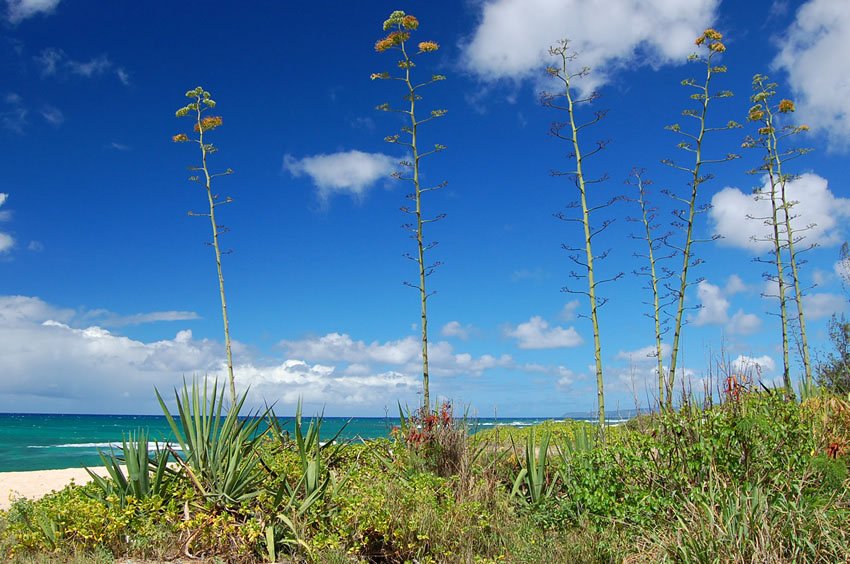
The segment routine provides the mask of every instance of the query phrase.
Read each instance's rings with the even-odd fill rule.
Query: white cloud
[[[560,365],[557,369],[558,379],[556,383],[556,387],[563,389],[569,389],[575,381],[576,379],[574,372]]]
[[[550,327],[548,322],[539,316],[533,316],[527,322],[521,323],[515,327],[509,327],[505,329],[505,335],[516,339],[520,349],[542,349],[572,347],[582,344],[583,340],[574,327],[565,328],[558,326]]]
[[[733,274],[728,277],[724,290],[727,295],[732,295],[743,292],[747,291],[749,288],[737,274]]]
[[[441,335],[445,337],[455,337],[462,340],[467,340],[475,328],[471,325],[463,325],[458,321],[450,321],[443,326],[441,330]]]
[[[98,324],[108,327],[118,327],[131,326],[164,321],[180,321],[201,319],[197,313],[189,311],[162,311],[128,315],[120,315],[104,310],[96,310],[83,315],[89,319],[96,319]]]
[[[511,282],[516,282],[526,280],[542,280],[549,277],[549,273],[538,267],[534,269],[519,269],[511,273]]]
[[[616,356],[616,359],[626,361],[637,364],[650,364],[657,365],[657,350],[656,345],[652,344],[632,351],[619,351]],[[671,351],[671,346],[666,343],[662,343],[662,357],[670,356]]]
[[[761,320],[757,315],[750,313],[746,313],[740,308],[730,319],[726,327],[727,332],[731,334],[749,335],[758,331],[761,327]]]
[[[55,307],[37,298],[20,296],[0,296],[0,356],[3,360],[3,376],[0,380],[0,411],[158,413],[159,409],[152,391],[156,388],[170,396],[170,388],[181,385],[183,377],[207,375],[225,378],[224,348],[219,342],[195,338],[190,330],[179,331],[174,338],[148,342],[128,338],[95,326],[76,328],[68,324],[77,315],[73,309]],[[236,381],[239,389],[251,388],[251,402],[261,406],[263,400],[291,405],[301,396],[306,402],[325,403],[337,410],[357,409],[370,413],[396,402],[414,397],[420,385],[418,379],[397,371],[341,373],[335,367],[292,359],[281,362],[256,362],[248,358],[245,347],[236,346]]]
[[[86,61],[80,61],[72,59],[61,49],[51,48],[44,48],[34,59],[40,69],[42,77],[55,76],[65,73],[69,73],[86,78],[100,76],[115,68],[114,64],[107,55],[101,55]],[[120,81],[126,85],[130,79],[124,68],[118,68],[115,72]]]
[[[321,337],[296,341],[282,341],[281,345],[288,355],[320,362],[333,362],[340,361],[354,363],[373,363],[403,365],[418,357],[420,351],[421,343],[413,337],[382,343],[375,341],[368,344],[363,341],[355,341],[349,334],[330,333]]]
[[[717,286],[703,280],[697,285],[697,292],[701,307],[698,311],[696,316],[692,318],[694,325],[701,326],[712,324],[720,324],[725,323],[728,319],[728,309],[730,305],[729,301],[723,296],[721,289]]]
[[[40,13],[48,15],[52,13],[58,5],[61,0],[6,0],[7,8],[7,15],[8,19],[11,23],[16,24]]]
[[[6,233],[0,232],[0,254],[8,253],[14,245],[15,241],[13,237]],[[10,217],[9,211],[0,211],[0,221],[7,221]],[[4,193],[0,193],[0,208],[4,205],[8,198],[8,194]]]
[[[833,273],[816,268],[812,271],[812,280],[815,285],[820,286],[828,283],[833,277]]]
[[[44,250],[44,246],[41,242],[34,240],[33,240],[28,243],[27,249],[32,252],[40,252]]]
[[[63,52],[60,50],[52,48],[45,48],[35,57],[35,61],[40,65],[42,76],[51,76],[56,74],[59,68],[59,64],[65,56]]]
[[[802,5],[797,12],[795,20],[783,37],[779,38],[781,48],[773,63],[774,67],[785,70],[797,101],[797,111],[800,120],[811,126],[815,131],[822,130],[829,136],[832,148],[838,147],[846,148],[850,143],[850,113],[847,108],[847,101],[850,97],[850,54],[846,39],[850,32],[850,2],[834,0],[811,0]]]
[[[744,355],[740,355],[732,361],[731,366],[737,373],[750,374],[758,376],[765,372],[771,372],[775,370],[775,363],[773,359],[766,355],[758,357],[752,357]]]
[[[9,252],[14,245],[16,241],[11,236],[5,233],[0,232],[0,254],[4,254]]]
[[[49,105],[45,105],[40,112],[45,121],[51,125],[58,127],[62,124],[65,120],[64,114],[59,109]]]
[[[69,70],[74,74],[87,78],[104,74],[108,70],[112,68],[113,64],[106,55],[102,55],[85,62],[81,62],[68,59],[66,63]]]
[[[267,366],[241,365],[233,369],[239,374],[242,386],[250,386],[253,397],[290,405],[295,404],[299,399],[316,404],[350,405],[355,404],[390,405],[400,396],[412,396],[421,385],[417,379],[399,372],[391,371],[375,374],[337,374],[334,367],[317,364],[311,365],[299,360],[288,360],[277,366]]]
[[[28,120],[29,110],[25,107],[23,99],[18,93],[10,92],[4,96],[4,101],[7,107],[3,108],[0,112],[0,124],[5,129],[12,132],[22,134],[28,125]]]
[[[374,341],[370,343],[360,340],[355,340],[347,334],[330,333],[324,336],[294,341],[282,341],[280,345],[288,356],[316,362],[342,362],[360,365],[385,365],[399,367],[406,373],[414,373],[421,372],[421,340],[411,336],[397,340],[382,342]],[[491,368],[509,366],[512,362],[510,355],[495,356],[486,354],[476,358],[467,353],[456,353],[451,344],[445,341],[429,342],[429,367],[433,374],[448,376],[463,374],[471,374],[478,375]]]
[[[295,177],[308,176],[317,188],[321,199],[325,200],[334,194],[347,194],[361,199],[373,185],[380,180],[389,178],[396,168],[397,159],[381,153],[367,153],[355,150],[351,151],[316,155],[297,159],[288,154],[284,156],[283,167]]]
[[[124,86],[127,86],[130,84],[130,80],[129,73],[123,68],[120,67],[116,69],[116,75]]]
[[[786,185],[787,199],[798,203],[791,208],[792,224],[796,234],[804,237],[801,247],[816,243],[823,246],[835,245],[843,241],[843,229],[850,217],[850,198],[837,197],[829,189],[827,180],[814,173],[806,173]],[[717,233],[724,238],[718,239],[718,244],[746,249],[755,252],[761,252],[772,249],[772,243],[766,239],[771,232],[771,228],[765,226],[762,220],[747,217],[761,218],[770,216],[770,202],[766,199],[756,200],[752,194],[746,194],[737,188],[727,187],[713,195],[710,215]],[[760,189],[769,192],[769,184]]]
[[[848,309],[848,301],[846,297],[838,294],[826,293],[814,293],[803,296],[803,303],[806,319],[815,320],[825,318],[835,314],[846,312]]]
[[[572,300],[565,304],[561,311],[559,315],[559,319],[566,321],[573,321],[576,317],[576,310],[579,308],[580,304],[578,300]]]
[[[469,41],[463,47],[464,66],[485,80],[512,79],[518,80],[534,76],[552,60],[547,49],[558,40],[568,38],[573,48],[580,53],[580,65],[592,67],[597,84],[605,81],[605,75],[617,68],[645,63],[655,66],[672,62],[681,63],[694,49],[694,41],[715,19],[719,0],[609,0],[605,2],[590,0],[489,0],[482,3],[480,22]]]

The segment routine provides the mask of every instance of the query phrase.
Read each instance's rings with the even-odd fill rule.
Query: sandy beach
[[[5,510],[10,507],[12,500],[23,497],[32,499],[36,499],[56,490],[60,490],[72,481],[78,484],[88,483],[92,479],[84,468],[69,468],[65,469],[15,472],[0,472],[0,510]],[[104,467],[97,467],[91,469],[104,477],[108,474]]]

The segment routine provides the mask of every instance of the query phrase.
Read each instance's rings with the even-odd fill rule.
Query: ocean
[[[146,428],[152,440],[167,441],[174,440],[164,416],[127,415],[69,415],[47,414],[0,414],[0,472],[54,469],[102,465],[98,451],[109,451],[111,447],[119,447],[123,436],[140,428]],[[371,439],[389,436],[392,427],[398,425],[398,418],[374,417],[342,418],[325,416],[322,428],[322,437],[325,441],[331,438],[348,422],[339,438],[344,440]],[[482,429],[496,425],[529,426],[551,418],[479,418],[475,423]],[[284,428],[292,431],[293,423],[291,418],[280,418]],[[595,416],[579,415],[571,418],[593,421]]]

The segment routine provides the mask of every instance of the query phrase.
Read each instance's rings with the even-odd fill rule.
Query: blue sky
[[[788,165],[800,176],[791,189],[809,243],[818,243],[802,269],[813,350],[827,349],[826,322],[849,306],[837,263],[850,212],[846,174],[850,132],[850,46],[850,4],[832,0],[735,2],[712,0],[482,0],[459,2],[260,2],[247,9],[238,3],[216,2],[86,4],[69,0],[5,0],[0,34],[0,145],[4,154],[0,190],[0,411],[119,413],[157,413],[152,388],[168,389],[194,374],[224,374],[221,320],[208,223],[185,212],[205,209],[204,192],[185,178],[198,157],[190,146],[170,142],[188,126],[174,116],[188,90],[202,84],[212,95],[225,125],[214,132],[214,168],[235,170],[215,188],[235,202],[219,210],[229,254],[224,257],[237,383],[287,411],[302,396],[311,410],[325,405],[328,415],[382,415],[399,401],[416,404],[419,388],[418,295],[401,282],[416,278],[415,265],[401,256],[414,248],[400,228],[407,187],[388,177],[404,154],[382,140],[400,127],[396,118],[373,108],[402,98],[397,84],[368,78],[393,66],[394,56],[373,51],[388,13],[399,8],[420,17],[416,40],[437,40],[442,49],[419,60],[416,73],[448,77],[424,92],[423,107],[448,109],[446,117],[423,128],[423,143],[449,147],[423,165],[426,182],[449,184],[426,199],[426,211],[448,215],[426,233],[442,266],[431,278],[432,395],[454,399],[482,415],[551,416],[596,409],[591,330],[583,297],[562,293],[572,266],[561,246],[581,243],[579,227],[552,217],[576,197],[573,185],[549,172],[570,167],[568,147],[548,134],[551,121],[565,118],[539,104],[549,44],[568,36],[592,73],[581,88],[600,90],[594,109],[609,110],[605,121],[586,131],[585,145],[610,139],[607,149],[588,163],[590,175],[610,177],[590,195],[595,203],[633,190],[624,183],[633,167],[645,167],[663,230],[669,224],[671,204],[660,192],[687,190],[683,176],[659,163],[678,154],[676,137],[665,129],[690,102],[681,80],[702,73],[699,65],[685,63],[695,38],[709,25],[725,34],[727,72],[715,84],[736,94],[712,106],[710,121],[745,121],[754,73],[768,73],[778,84],[779,97],[795,99],[794,123],[807,123],[812,131],[796,141],[814,151]],[[711,136],[706,150],[714,156],[738,151],[743,158],[714,168],[715,179],[703,185],[699,204],[714,204],[696,225],[700,237],[724,236],[699,248],[701,284],[690,287],[682,363],[696,387],[722,352],[738,369],[757,363],[764,381],[782,374],[776,302],[764,298],[763,266],[751,260],[763,251],[749,238],[761,227],[745,215],[760,212],[750,194],[763,180],[745,172],[759,164],[758,152],[740,149],[746,128]],[[644,349],[654,342],[636,253],[636,204],[624,202],[598,216],[616,220],[597,244],[612,251],[599,267],[603,275],[626,274],[602,291],[610,301],[600,312],[608,410],[652,402],[653,362]]]

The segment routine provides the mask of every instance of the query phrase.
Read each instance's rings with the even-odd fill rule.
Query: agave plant
[[[515,479],[511,495],[515,498],[524,488],[525,492],[524,500],[533,505],[551,497],[557,484],[557,476],[547,484],[547,475],[548,453],[551,433],[547,431],[542,433],[539,448],[535,443],[535,434],[533,430],[527,436],[525,452],[526,464],[519,472]]]
[[[302,404],[299,399],[296,409],[295,420],[295,443],[301,464],[301,472],[293,484],[284,478],[274,497],[273,506],[276,512],[275,516],[279,525],[283,525],[282,530],[273,523],[266,526],[265,539],[268,556],[274,561],[277,544],[290,545],[299,545],[309,551],[310,547],[301,538],[292,517],[302,517],[310,508],[329,494],[332,498],[346,482],[347,476],[337,480],[327,469],[339,459],[345,443],[337,443],[337,440],[346,427],[347,423],[328,441],[322,442],[320,438],[323,414],[311,419],[305,433],[302,415]],[[292,441],[273,412],[266,416],[269,431],[282,449],[291,448]]]
[[[117,497],[119,507],[125,507],[128,496],[140,499],[152,496],[162,496],[165,492],[167,475],[175,473],[167,465],[171,453],[156,442],[152,450],[146,428],[140,428],[134,433],[123,436],[119,454],[111,447],[109,455],[102,451],[99,455],[108,474],[108,479],[86,468],[100,492],[97,498],[110,505],[112,497]]]
[[[239,415],[247,396],[247,392],[240,395],[224,415],[224,386],[219,390],[218,382],[214,381],[211,392],[206,378],[202,386],[194,379],[190,387],[185,381],[182,390],[175,389],[175,395],[178,418],[172,416],[158,390],[156,394],[169,425],[182,451],[182,457],[171,451],[198,492],[205,500],[224,505],[237,505],[259,496],[264,491],[259,468],[259,458],[256,452],[257,442],[265,435],[258,429],[268,412],[261,414],[256,412],[243,419]]]

